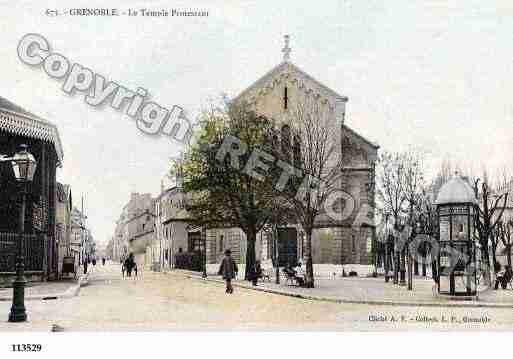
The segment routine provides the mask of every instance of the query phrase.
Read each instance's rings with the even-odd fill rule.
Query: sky
[[[387,151],[401,151],[413,145],[426,152],[426,172],[433,173],[445,157],[479,171],[485,163],[491,171],[513,167],[512,153],[513,103],[513,2],[509,1],[355,1],[328,1],[300,4],[296,1],[87,1],[74,1],[73,8],[164,9],[200,9],[209,11],[209,17],[106,17],[46,16],[46,9],[70,9],[68,1],[30,2],[0,1],[0,62],[1,68],[0,95],[57,125],[64,148],[63,166],[58,172],[58,180],[71,185],[75,204],[79,208],[82,195],[89,224],[97,242],[107,242],[113,234],[115,223],[132,192],[158,194],[171,158],[178,155],[184,146],[164,136],[150,136],[139,131],[131,118],[109,107],[95,108],[85,103],[83,93],[67,94],[61,90],[63,81],[49,77],[41,67],[31,67],[18,60],[16,48],[26,33],[39,33],[49,41],[52,50],[132,90],[142,87],[148,90],[151,100],[170,109],[175,104],[192,114],[223,92],[234,97],[282,60],[283,35],[290,33],[291,61],[336,92],[349,98],[345,123]]]

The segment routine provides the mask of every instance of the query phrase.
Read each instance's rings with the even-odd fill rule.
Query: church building
[[[339,140],[342,159],[340,186],[351,198],[354,209],[349,217],[337,222],[324,215],[318,216],[312,238],[313,263],[354,264],[371,264],[371,250],[375,234],[375,227],[373,223],[373,211],[375,196],[375,163],[379,147],[356,132],[345,123],[346,106],[348,98],[325,86],[290,61],[289,35],[286,35],[282,62],[272,69],[237,96],[233,101],[243,101],[251,105],[258,114],[274,120],[279,126],[283,126],[287,119],[296,102],[307,97],[328,108],[335,126]],[[236,261],[244,264],[247,244],[243,231],[238,228],[220,228],[206,230],[206,253],[208,263],[219,263],[225,249],[230,248]],[[279,230],[278,241],[279,262],[282,266],[286,262],[303,263],[305,235],[300,225],[291,224]],[[266,232],[257,234],[256,251],[257,260],[267,261],[271,259],[275,252],[273,240]],[[367,213],[363,214],[371,219],[355,225],[355,217],[363,211]]]

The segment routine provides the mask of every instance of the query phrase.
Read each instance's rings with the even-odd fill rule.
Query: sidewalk
[[[287,285],[285,280],[281,278],[281,284],[275,284],[272,276],[271,281],[259,282],[257,287],[252,286],[250,282],[241,280],[236,280],[232,282],[234,286],[254,290],[306,299],[339,303],[406,306],[453,307],[513,308],[513,290],[488,290],[479,294],[478,300],[466,301],[454,300],[437,294],[432,280],[418,277],[414,279],[413,291],[409,291],[403,286],[393,285],[392,281],[385,283],[383,278],[340,278],[334,279],[316,278],[315,288],[304,288]],[[201,278],[201,273],[175,270],[191,278]],[[210,275],[206,280],[223,283],[222,279],[216,275]]]
[[[41,300],[56,299],[69,298],[77,296],[81,287],[88,284],[88,278],[90,273],[87,274],[78,276],[78,279],[63,279],[58,281],[40,282],[27,283],[27,287],[25,289],[25,300]],[[13,289],[11,288],[0,288],[0,301],[12,301]]]

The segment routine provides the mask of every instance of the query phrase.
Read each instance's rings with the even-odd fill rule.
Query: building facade
[[[306,101],[314,102],[328,114],[336,139],[339,144],[343,163],[340,169],[339,187],[349,194],[354,208],[350,215],[338,222],[325,215],[318,215],[312,237],[312,254],[314,263],[326,263],[343,264],[347,263],[370,264],[372,243],[375,236],[374,209],[375,191],[374,180],[378,146],[366,139],[348,126],[345,122],[346,105],[348,98],[339,94],[322,84],[290,61],[290,50],[287,36],[283,61],[233,99],[235,103],[248,103],[257,114],[273,120],[279,133],[285,134],[285,126],[295,126],[291,109]],[[247,244],[244,233],[238,228],[220,228],[207,230],[206,258],[212,263],[219,262],[224,248],[230,248],[236,261],[244,264]],[[300,225],[292,223],[278,230],[278,250],[287,257],[287,261],[303,262],[305,234]],[[257,235],[256,251],[257,259],[266,260],[271,258],[275,250],[272,235],[262,232]],[[365,217],[364,222],[356,219]]]
[[[72,199],[70,186],[59,183],[57,183],[56,214],[56,240],[58,244],[58,275],[62,274],[63,259],[67,256],[72,256],[71,246],[72,230],[72,222],[71,218],[72,210]]]
[[[157,258],[158,254],[152,251],[152,245],[154,242],[155,210],[155,199],[148,193],[142,194],[133,192],[127,204],[123,207],[122,212],[116,223],[115,232],[112,241],[113,260],[122,261],[132,252],[139,267],[140,268],[152,268]]]
[[[57,187],[56,174],[57,168],[61,166],[63,159],[63,152],[58,131],[55,125],[23,109],[0,96],[0,154],[10,157],[19,150],[21,144],[28,145],[28,151],[33,154],[37,162],[37,168],[32,182],[28,186],[25,222],[25,272],[28,280],[44,280],[57,278],[58,268],[58,247],[56,229],[56,193]],[[0,280],[9,282],[15,270],[16,244],[18,239],[19,213],[20,207],[19,202],[20,188],[14,177],[10,162],[0,162]]]
[[[184,192],[180,181],[178,185],[162,191],[155,201],[155,239],[152,245],[152,250],[156,255],[157,261],[156,263],[159,268],[166,269],[173,268],[175,264],[175,254],[187,252],[194,247],[193,240],[194,236],[190,222],[189,215],[186,210],[186,205],[188,198]]]
[[[75,207],[71,211],[71,224],[70,247],[70,256],[75,257],[75,264],[76,268],[82,264],[87,260],[92,258],[94,246],[94,240],[89,229],[87,228],[86,221],[87,218],[84,213]]]

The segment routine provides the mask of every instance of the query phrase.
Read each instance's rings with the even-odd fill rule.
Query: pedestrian
[[[130,277],[131,275],[131,271],[129,263],[129,258],[127,257],[124,262],[123,265],[123,267],[126,272],[127,277]]]
[[[260,261],[256,261],[250,270],[248,279],[251,281],[253,286],[257,286],[258,280],[262,274],[262,270],[261,268]]]
[[[102,260],[102,265],[105,266],[106,259],[103,257]]]
[[[128,257],[125,262],[125,264],[128,278],[129,276],[130,278],[135,265],[135,262],[133,253],[130,253]]]
[[[84,269],[84,274],[87,274],[88,266],[88,261],[86,260],[85,259],[83,263]]]
[[[122,276],[124,279],[125,275],[126,268],[125,264],[125,261],[121,260],[121,264]]]
[[[139,276],[138,275],[138,270],[137,263],[134,262],[134,267],[135,277]]]
[[[231,294],[233,293],[233,288],[231,282],[235,277],[236,273],[238,272],[238,268],[235,262],[231,256],[231,250],[227,249],[225,252],[225,256],[222,261],[218,273],[226,282],[226,293]]]

